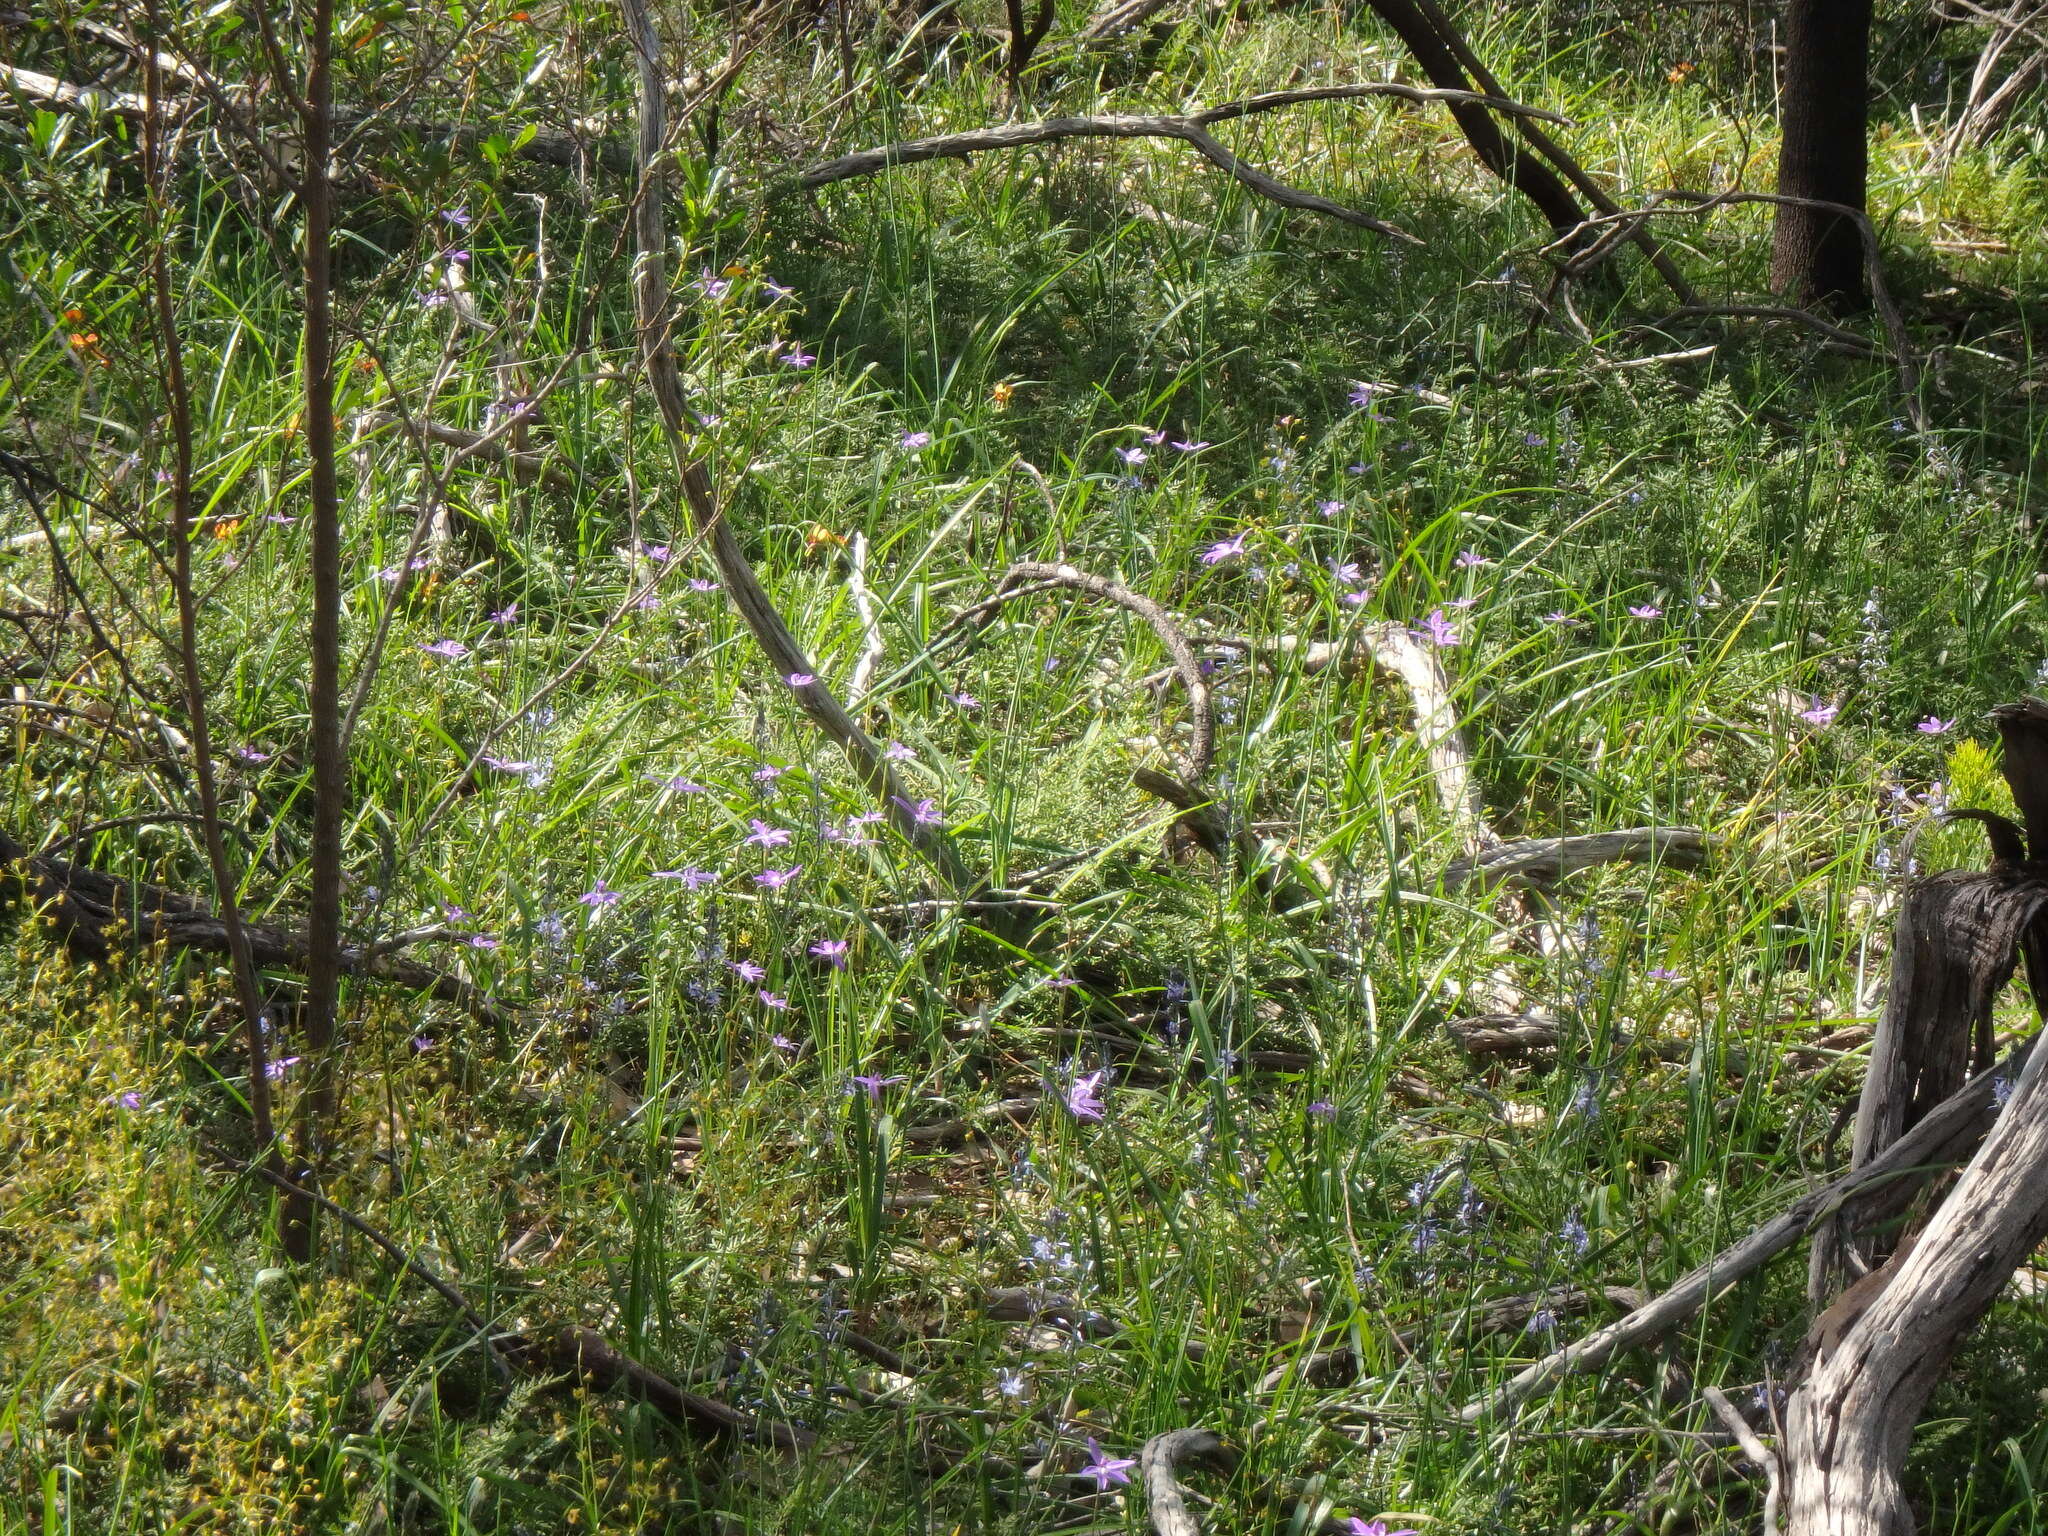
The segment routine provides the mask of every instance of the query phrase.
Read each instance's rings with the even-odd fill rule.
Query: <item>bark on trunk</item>
[[[1791,0],[1787,15],[1780,109],[1782,140],[1777,191],[1785,195],[1840,203],[1862,211],[1866,204],[1868,69],[1872,0]],[[1853,221],[1823,209],[1780,205],[1774,224],[1772,286],[1798,304],[1860,308],[1868,297],[1861,236]]]

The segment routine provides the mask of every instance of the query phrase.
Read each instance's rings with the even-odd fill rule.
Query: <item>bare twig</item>
[[[848,588],[862,625],[863,645],[848,687],[849,706],[857,707],[867,696],[875,671],[884,656],[884,642],[874,601],[866,580],[867,540],[864,532],[855,532],[850,547]]]
[[[1743,1452],[1763,1473],[1767,1484],[1762,1523],[1763,1536],[1777,1536],[1781,1480],[1779,1460],[1776,1454],[1764,1444],[1753,1428],[1717,1386],[1709,1385],[1703,1389],[1703,1397],[1733,1437]]]
[[[1682,827],[1647,827],[1566,837],[1530,839],[1489,848],[1474,857],[1456,861],[1444,871],[1445,888],[1455,889],[1475,880],[1484,887],[1511,879],[1543,887],[1583,869],[1611,863],[1655,863],[1683,869],[1697,868],[1707,860],[1714,843],[1698,829]]]

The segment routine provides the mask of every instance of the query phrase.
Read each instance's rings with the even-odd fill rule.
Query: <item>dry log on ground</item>
[[[1457,889],[1473,881],[1486,888],[1510,879],[1543,888],[1584,869],[1612,863],[1654,863],[1686,870],[1701,868],[1713,849],[1713,840],[1695,827],[1647,827],[1565,837],[1529,839],[1486,849],[1474,857],[1456,860],[1444,872],[1445,889]]]
[[[48,854],[30,852],[4,832],[0,832],[0,866],[57,926],[75,952],[103,959],[118,947],[141,948],[156,944],[227,955],[227,926],[197,899],[150,883],[124,880]],[[345,947],[341,958],[343,974],[387,982],[460,1007],[493,1029],[509,1028],[509,1018],[494,1001],[473,984],[371,945]],[[304,972],[309,944],[302,932],[244,924],[255,964],[262,968]]]
[[[1152,1526],[1156,1536],[1202,1536],[1202,1527],[1190,1510],[1176,1473],[1181,1463],[1202,1462],[1227,1472],[1237,1464],[1237,1453],[1212,1432],[1197,1427],[1166,1432],[1149,1440],[1139,1453],[1140,1472],[1147,1492]]]

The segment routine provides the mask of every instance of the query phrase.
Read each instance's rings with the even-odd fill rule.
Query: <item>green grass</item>
[[[1472,1334],[1479,1303],[1565,1283],[1659,1288],[1794,1196],[1829,1159],[1860,1060],[1813,1044],[1876,1014],[1905,849],[1933,785],[1991,804],[1983,712],[2048,669],[2034,525],[2041,123],[2031,115],[1935,180],[1909,106],[1939,124],[1933,44],[1895,20],[1873,207],[1928,370],[1934,467],[1884,363],[1819,352],[1804,334],[1685,327],[1633,257],[1576,302],[1607,357],[1724,341],[1703,366],[1620,372],[1536,317],[1541,233],[1430,113],[1336,103],[1241,124],[1230,142],[1281,176],[1403,223],[1419,249],[1274,210],[1172,144],[1109,142],[916,168],[803,198],[768,194],[789,163],[1004,114],[986,29],[925,55],[862,31],[850,104],[829,39],[778,35],[747,77],[720,175],[697,168],[670,212],[682,341],[729,513],[798,637],[842,687],[863,644],[846,542],[862,535],[886,653],[863,717],[976,865],[1006,875],[1079,854],[1030,953],[958,917],[888,914],[927,893],[926,870],[883,828],[870,846],[820,835],[870,807],[688,553],[644,607],[606,625],[650,567],[633,543],[686,545],[666,449],[634,380],[619,182],[573,183],[499,156],[370,149],[343,244],[344,422],[389,401],[474,429],[498,394],[497,342],[553,389],[533,430],[574,491],[518,486],[489,464],[434,470],[390,432],[345,461],[350,655],[372,635],[421,504],[446,499],[353,741],[348,922],[362,942],[435,920],[497,941],[425,949],[514,1008],[506,1031],[383,987],[346,992],[339,1150],[325,1185],[511,1329],[585,1323],[674,1379],[820,1434],[809,1456],[696,1448],[643,1405],[495,1375],[443,1301],[333,1223],[312,1268],[280,1267],[267,1195],[230,1170],[247,1145],[226,972],[199,955],[74,963],[25,910],[0,968],[0,1532],[914,1532],[1144,1529],[1143,1500],[1055,1498],[1091,1435],[1117,1456],[1166,1428],[1207,1424],[1247,1453],[1234,1477],[1196,1476],[1212,1531],[1302,1533],[1352,1515],[1439,1532],[1605,1530],[1705,1424],[1693,1393],[1659,1396],[1663,1371],[1744,1389],[1782,1366],[1805,1320],[1796,1264],[1740,1288],[1667,1342],[1477,1431],[1455,1410],[1542,1349],[1546,1333]],[[144,544],[84,528],[169,518],[131,146],[106,123],[8,118],[0,440],[92,496],[50,508],[148,700],[82,629],[25,618],[48,657],[20,686],[81,716],[7,715],[6,826],[31,843],[116,819],[73,856],[202,893],[206,869],[166,754],[169,596]],[[266,241],[292,228],[202,159],[175,208],[179,321],[197,391],[205,665],[250,911],[286,923],[304,900],[306,553],[294,287]],[[1441,653],[1500,835],[1691,823],[1723,839],[1712,869],[1583,874],[1547,906],[1441,888],[1458,846],[1397,687],[1368,673],[1220,665],[1215,790],[1226,811],[1310,861],[1329,897],[1279,915],[1165,836],[1170,816],[1128,779],[1184,739],[1183,702],[1139,683],[1167,661],[1142,623],[1067,593],[1019,601],[970,648],[926,647],[1013,559],[1058,559],[1128,582],[1207,634],[1324,638],[1443,611],[1459,634]],[[1512,90],[1574,117],[1573,149],[1618,187],[1768,185],[1773,127],[1739,56],[1538,12],[1467,19]],[[1393,47],[1360,18],[1306,9],[1183,25],[1145,66],[1045,53],[1031,110],[1171,110],[1306,79],[1377,77]],[[1929,1530],[2031,1531],[2042,1464],[2039,1303],[2003,1302],[1937,1401],[1913,1473]],[[630,67],[611,14],[532,9],[467,64],[477,100],[506,125],[621,104]],[[1741,208],[1664,230],[1709,294],[1762,288],[1767,219]],[[1511,1001],[1565,1021],[1558,1062],[1475,1067],[1442,1026]],[[1643,1521],[1735,1529],[1756,1514],[1720,1451],[1686,1465]],[[1057,1288],[1119,1326],[1113,1338],[991,1321],[988,1292]],[[351,89],[397,77],[449,16],[416,15],[350,52]],[[1045,1104],[962,1151],[905,1133],[1044,1085]],[[420,303],[458,239],[491,340]],[[1357,1351],[1356,1382],[1260,1381],[1319,1339]],[[4,553],[10,607],[57,601],[46,550]],[[510,719],[493,755],[527,765],[451,789],[476,742]],[[916,1371],[894,1378],[846,1349],[845,1325],[890,1344]],[[1076,1074],[1108,1070],[1101,1123],[1061,1107]],[[1976,832],[1921,837],[1924,864],[1975,862]],[[690,59],[722,57],[726,19],[705,15]],[[723,876],[701,892],[653,876],[694,864]],[[527,702],[595,641],[592,657],[537,710]],[[793,834],[773,851],[744,842],[754,818]],[[770,863],[803,871],[778,894],[750,878]],[[0,534],[37,526],[11,489]],[[852,1076],[902,1077],[872,1106]],[[692,284],[738,264],[716,301]]]

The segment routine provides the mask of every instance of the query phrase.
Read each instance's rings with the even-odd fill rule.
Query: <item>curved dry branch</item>
[[[1235,1466],[1238,1454],[1211,1431],[1200,1428],[1187,1428],[1161,1434],[1146,1442],[1139,1456],[1141,1476],[1147,1491],[1152,1527],[1157,1536],[1201,1536],[1201,1526],[1189,1509],[1177,1475],[1178,1463],[1200,1461],[1227,1472]]]
[[[1612,863],[1654,863],[1689,870],[1704,865],[1715,843],[1696,827],[1647,827],[1565,837],[1531,839],[1502,845],[1450,864],[1443,876],[1445,888],[1453,890],[1475,880],[1482,888],[1511,880],[1544,887],[1580,870]]]
[[[1385,221],[1279,181],[1248,164],[1208,133],[1198,117],[1132,116],[1064,117],[982,129],[861,151],[809,167],[797,175],[796,185],[807,190],[908,164],[1077,138],[1164,138],[1182,141],[1254,192],[1280,205],[1318,213],[1390,238],[1420,245],[1419,238]]]
[[[1358,638],[1374,666],[1399,678],[1410,694],[1416,733],[1424,747],[1440,799],[1469,849],[1478,850],[1495,841],[1484,814],[1484,803],[1471,767],[1471,755],[1450,700],[1451,684],[1435,650],[1424,646],[1408,629],[1395,623],[1365,625]]]

